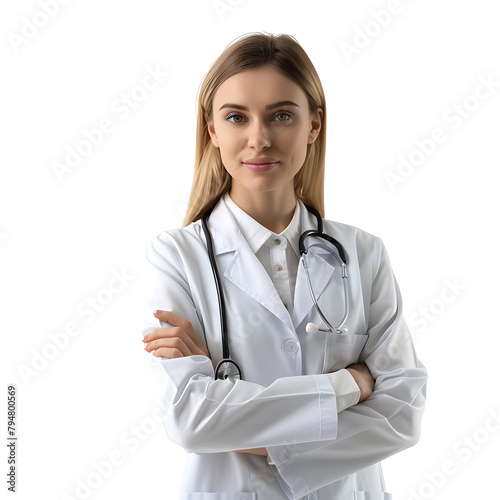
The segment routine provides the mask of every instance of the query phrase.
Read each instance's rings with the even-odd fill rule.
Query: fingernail
[[[153,314],[164,312],[163,310],[155,309],[153,312]]]
[[[148,339],[149,335],[148,333],[147,335],[145,335],[143,339],[144,341]]]

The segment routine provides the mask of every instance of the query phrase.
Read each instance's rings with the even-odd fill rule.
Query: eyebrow
[[[300,106],[292,101],[286,100],[284,101],[280,101],[273,104],[270,104],[265,107],[266,110],[269,110],[278,107],[286,105],[300,107]],[[241,110],[248,111],[248,107],[239,105],[238,104],[226,103],[219,108],[219,111],[225,108],[233,108]]]

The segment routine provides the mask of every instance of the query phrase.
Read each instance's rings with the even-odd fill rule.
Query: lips
[[[277,163],[278,161],[277,159],[270,157],[255,157],[244,161],[243,163],[248,164],[256,165]]]
[[[253,158],[248,160],[243,163],[247,169],[253,172],[261,173],[270,171],[274,169],[280,162],[272,158],[266,157],[262,157],[260,158]]]

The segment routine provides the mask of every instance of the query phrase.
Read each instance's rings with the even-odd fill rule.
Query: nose
[[[255,120],[252,126],[248,130],[249,135],[248,138],[248,146],[257,150],[270,147],[272,139],[272,132],[265,122],[259,120]]]

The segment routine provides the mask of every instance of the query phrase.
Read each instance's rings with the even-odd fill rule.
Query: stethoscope
[[[307,230],[300,236],[299,241],[300,260],[304,268],[312,300],[320,316],[328,326],[328,330],[320,329],[315,323],[307,323],[306,331],[313,334],[319,331],[341,334],[347,333],[348,329],[345,325],[349,312],[349,294],[347,276],[347,263],[345,251],[338,241],[323,231],[323,221],[321,215],[312,207],[305,205],[308,211],[316,217],[318,224],[317,230]],[[318,246],[332,254],[341,266],[344,292],[344,314],[340,323],[333,327],[319,307],[311,284],[306,257],[309,247]],[[207,248],[218,296],[220,321],[221,325],[223,354],[223,358],[217,365],[215,371],[215,378],[222,380],[228,379],[233,380],[242,379],[241,370],[236,362],[230,358],[228,343],[225,302],[219,275],[214,255],[212,239],[207,225],[207,221],[213,208],[204,213],[202,219],[202,225],[207,242]],[[328,241],[336,248],[337,253],[333,252],[331,248],[326,245],[318,243],[305,247],[305,240],[309,237],[318,237]]]

